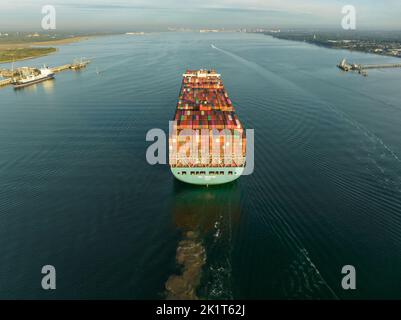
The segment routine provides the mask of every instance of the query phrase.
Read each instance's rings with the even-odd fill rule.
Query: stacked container
[[[170,152],[170,165],[177,167],[234,167],[243,166],[245,161],[246,141],[243,128],[219,76],[214,70],[208,71],[202,70],[196,71],[188,70],[184,75],[174,118],[175,122],[173,133],[169,138]],[[190,132],[181,130],[192,129]]]

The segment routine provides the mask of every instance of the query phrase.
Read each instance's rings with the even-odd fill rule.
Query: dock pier
[[[336,66],[342,70],[347,72],[352,71],[356,71],[360,74],[367,76],[367,71],[365,71],[371,69],[392,68],[401,68],[401,63],[391,64],[372,64],[368,65],[354,64],[350,64],[345,60],[347,59],[344,59]]]
[[[380,64],[364,65],[363,64],[362,69],[371,69],[388,68],[401,68],[401,63],[397,64]]]
[[[13,81],[12,78],[8,78],[8,79],[1,80],[0,83],[0,87],[1,87],[12,84]]]
[[[0,87],[2,87],[13,84],[17,79],[22,77],[22,74],[29,74],[29,73],[33,74],[39,72],[38,68],[26,67],[23,67],[11,70],[7,69],[0,69],[0,77],[6,78],[0,81]],[[50,68],[52,72],[57,73],[67,70],[73,70],[77,71],[82,69],[86,67],[90,62],[90,60],[85,60],[77,60],[70,64],[67,64]]]
[[[67,64],[65,65],[64,65],[52,68],[50,69],[55,73],[56,73],[70,69],[71,69],[71,64]]]

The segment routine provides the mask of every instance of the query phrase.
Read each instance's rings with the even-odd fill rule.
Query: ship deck
[[[176,178],[184,182],[203,185],[210,184],[221,184],[236,180],[243,173],[245,162],[245,151],[246,141],[244,129],[235,112],[234,106],[227,93],[219,74],[214,71],[199,70],[195,71],[189,70],[184,74],[174,119],[174,130],[169,139],[169,155],[171,170]],[[192,141],[189,148],[187,141]],[[184,130],[191,129],[191,131]]]
[[[235,112],[232,102],[229,98],[219,74],[214,71],[193,71],[189,70],[184,75],[174,120],[177,121],[177,129],[206,129],[210,128],[223,129],[242,129],[242,126]]]

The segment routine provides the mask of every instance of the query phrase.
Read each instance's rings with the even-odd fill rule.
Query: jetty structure
[[[367,76],[367,71],[365,71],[371,69],[392,68],[401,68],[401,63],[387,64],[370,64],[364,65],[360,64],[348,63],[346,59],[344,59],[336,66],[340,69],[346,72],[353,71],[355,71],[362,75]]]
[[[7,86],[7,85],[11,85],[13,81],[12,78],[7,78],[9,79],[0,80],[0,87]]]
[[[22,67],[16,68],[12,67],[11,69],[0,69],[0,77],[5,78],[2,80],[0,80],[0,88],[5,86],[14,84],[19,81],[25,78],[30,76],[34,76],[40,74],[40,68],[30,67]],[[91,61],[86,59],[80,58],[82,59],[77,59],[73,61],[73,63],[54,67],[50,68],[51,73],[57,73],[68,70],[73,70],[77,71],[82,69],[86,67]]]
[[[75,59],[72,64],[71,63],[70,69],[75,70],[79,70],[85,68],[90,62],[90,60],[84,60],[84,58],[80,58],[82,59]]]

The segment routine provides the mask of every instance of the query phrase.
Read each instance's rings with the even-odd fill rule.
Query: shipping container
[[[175,122],[173,128],[176,134],[169,138],[169,158],[171,167],[196,167],[202,165],[206,167],[234,167],[243,166],[245,162],[246,140],[243,128],[237,116],[219,75],[213,70],[209,71],[202,70],[196,71],[188,70],[184,76],[174,118]],[[184,134],[186,129],[193,129],[189,136]],[[216,130],[219,135],[216,137]]]

